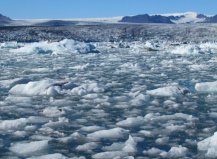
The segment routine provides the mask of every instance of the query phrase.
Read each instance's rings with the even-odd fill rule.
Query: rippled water
[[[3,48],[0,53],[0,157],[5,158],[14,157],[25,158],[50,154],[61,154],[67,157],[73,157],[100,158],[98,153],[105,152],[112,152],[106,156],[114,154],[122,158],[131,156],[137,158],[203,158],[206,153],[198,151],[197,147],[197,143],[202,140],[213,135],[217,129],[216,125],[217,117],[217,99],[215,94],[199,94],[195,89],[195,83],[211,81],[216,81],[217,77],[215,73],[217,60],[216,53],[185,56],[173,54],[169,51],[148,51],[147,49],[115,48],[111,48],[103,43],[97,45],[101,53],[94,53],[84,54],[65,52],[57,55],[15,52]],[[15,83],[8,81],[17,78],[24,79],[31,81],[41,81],[47,79],[51,79],[55,81],[69,81],[75,84],[75,88],[85,84],[90,85],[92,84],[100,90],[90,90],[83,93],[72,93],[73,88],[57,95],[27,95],[10,93],[10,89],[20,83]],[[147,90],[152,90],[169,85],[176,85],[187,88],[190,93],[173,96],[157,96],[147,95]],[[49,141],[41,151],[39,147],[37,154],[33,147],[33,152],[22,152],[22,150],[31,145],[20,146],[21,150],[15,150],[16,144],[25,143],[30,143],[33,141]],[[24,123],[17,126],[13,125],[9,128],[1,123],[6,120],[14,120],[24,118]],[[100,134],[93,133],[102,130],[111,130],[114,128],[120,128],[118,134],[112,135],[114,131],[109,132],[110,135],[100,137]],[[177,146],[182,153],[178,156],[174,156],[178,152],[170,149]],[[128,150],[126,147],[129,136],[132,136],[134,141],[129,144]],[[90,144],[82,147],[78,145]],[[22,84],[29,83],[24,80]],[[120,122],[127,120],[132,122]],[[15,121],[16,124],[21,121]]]

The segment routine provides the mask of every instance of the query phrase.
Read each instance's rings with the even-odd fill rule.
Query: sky
[[[168,13],[181,12],[194,11],[199,13],[203,13],[208,15],[212,15],[217,14],[217,0],[0,0],[0,13],[14,19],[49,19],[86,18],[90,18],[109,17],[130,15],[143,14],[147,13],[150,14],[155,14]]]

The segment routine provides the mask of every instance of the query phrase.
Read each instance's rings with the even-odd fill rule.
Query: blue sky
[[[15,19],[24,19],[47,18],[59,19],[62,18],[79,18],[102,17],[107,17],[127,15],[131,15],[147,13],[153,14],[158,13],[166,13],[179,12],[194,11],[211,15],[213,14],[217,14],[217,0],[0,0],[0,13]]]

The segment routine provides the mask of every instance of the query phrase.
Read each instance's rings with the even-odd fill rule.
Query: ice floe
[[[16,143],[11,145],[10,150],[11,151],[16,154],[20,156],[26,156],[24,157],[30,156],[39,155],[43,153],[44,152],[46,152],[46,150],[48,147],[48,140],[43,140],[41,141],[36,141],[21,143]]]
[[[140,116],[138,117],[134,117],[136,118],[131,117],[126,119],[126,120],[121,121],[116,124],[117,126],[125,128],[132,128],[142,126],[144,123],[144,118]]]
[[[168,157],[175,158],[180,158],[186,156],[186,154],[188,150],[187,148],[182,146],[177,146],[179,147],[171,147],[171,148],[167,154]]]
[[[99,53],[99,52],[94,45],[89,43],[79,42],[72,40],[71,40],[66,39],[59,42],[50,42],[46,41],[31,43],[20,43],[21,47],[11,47],[8,45],[9,48],[13,48],[9,51],[17,53],[31,53],[36,54],[34,53],[41,54],[62,54],[63,52],[74,53],[79,53],[83,54],[90,53]]]
[[[29,159],[67,159],[69,158],[59,153],[53,153],[55,154],[42,155],[42,156],[32,157],[26,158]]]
[[[106,130],[100,130],[89,134],[88,133],[87,138],[92,141],[100,141],[102,139],[106,139],[113,140],[122,139],[126,137],[127,134],[128,136],[128,131],[124,129],[120,128],[115,128]]]
[[[65,112],[62,108],[52,107],[47,107],[43,110],[42,114],[48,117],[58,117],[64,114],[65,114]]]
[[[214,135],[203,140],[198,142],[197,146],[198,148],[198,150],[205,152],[206,157],[212,158],[216,158],[217,156],[217,133],[214,133]]]
[[[210,82],[196,83],[195,88],[197,92],[202,93],[217,93],[217,82],[216,81],[214,82]]]
[[[188,92],[189,94],[189,90],[187,88],[183,88],[179,86],[165,86],[167,87],[163,87],[152,90],[148,90],[146,93],[149,95],[154,96],[162,96],[166,97],[175,96],[182,96],[187,94]]]
[[[92,156],[93,159],[103,159],[107,158],[108,159],[123,158],[128,156],[128,153],[121,151],[107,151],[109,152],[104,152],[98,153]]]
[[[28,119],[24,118],[19,118],[21,119],[7,120],[3,120],[1,121],[0,119],[0,131],[13,131],[22,129],[27,125],[28,121]]]

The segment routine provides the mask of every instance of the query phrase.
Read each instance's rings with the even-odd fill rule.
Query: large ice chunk
[[[197,92],[202,93],[217,93],[217,81],[213,82],[210,82],[196,83],[195,88]]]
[[[50,79],[43,79],[45,80],[37,81],[33,81],[29,82],[26,84],[18,84],[13,87],[9,90],[9,93],[14,95],[29,96],[45,95],[50,96],[56,96],[62,93],[62,90],[72,88],[76,85],[73,85],[73,87],[72,87],[71,82],[64,81],[60,81],[60,82]]]
[[[28,119],[24,118],[19,118],[21,119],[9,120],[4,120],[0,121],[0,131],[5,131],[18,130],[24,128],[28,122]]]
[[[215,132],[213,136],[207,138],[197,143],[199,144],[197,144],[198,150],[206,152],[206,154],[205,155],[210,158],[217,158],[217,132]]]
[[[17,143],[13,144],[10,148],[10,152],[11,151],[19,155],[20,156],[30,156],[39,155],[45,151],[48,147],[48,140],[43,140],[41,141],[35,141],[24,143]]]
[[[66,39],[59,42],[50,42],[46,41],[31,43],[22,43],[23,47],[18,48],[9,50],[12,52],[21,53],[29,53],[46,54],[53,54],[72,53],[79,53],[83,54],[88,53],[99,53],[99,52],[93,44],[81,42]]]
[[[185,95],[190,92],[189,91],[187,88],[184,88],[179,86],[173,85],[175,86],[168,86],[159,88],[152,90],[150,90],[146,92],[148,95],[155,96],[165,96],[163,97],[176,96]]]

